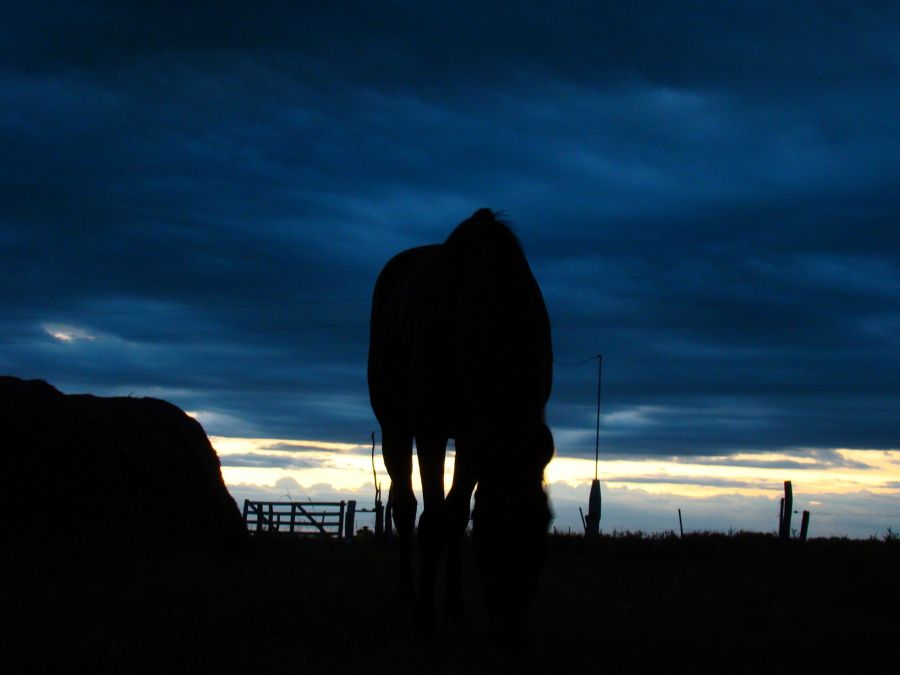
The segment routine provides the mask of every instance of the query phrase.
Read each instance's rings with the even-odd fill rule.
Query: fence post
[[[601,499],[600,484],[598,478],[592,481],[589,497],[589,508],[588,515],[585,519],[585,536],[589,538],[598,536],[601,516]]]
[[[784,489],[785,495],[783,501],[782,516],[780,524],[779,535],[781,539],[786,540],[790,538],[790,533],[791,517],[793,505],[792,494],[792,486],[791,481],[784,481]]]
[[[384,535],[384,508],[380,499],[377,499],[375,505],[375,535],[376,539],[381,539]]]
[[[680,538],[683,538],[683,530],[682,515],[681,510],[679,507],[678,510],[679,525],[680,531]]]
[[[800,541],[805,542],[807,538],[808,529],[810,516],[810,512],[807,510],[802,511],[802,517],[800,535]]]
[[[354,533],[356,502],[355,500],[348,500],[345,518],[345,522],[344,533],[345,539],[349,541],[353,539]]]
[[[385,542],[390,543],[393,538],[393,523],[392,519],[393,513],[393,487],[392,484],[389,488],[388,497],[385,512]]]

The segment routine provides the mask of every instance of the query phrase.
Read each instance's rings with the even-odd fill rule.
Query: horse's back
[[[552,375],[552,353],[549,321],[543,297],[515,235],[486,208],[459,225],[443,244],[412,248],[397,255],[386,264],[376,283],[372,309],[368,377],[371,402],[378,421],[395,429],[454,437],[460,432],[482,433],[486,427],[506,427],[543,419],[543,411],[550,394]]]

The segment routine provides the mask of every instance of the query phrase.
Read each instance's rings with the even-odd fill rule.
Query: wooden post
[[[243,505],[243,509],[242,514],[245,525],[246,527],[249,508],[249,499],[245,499]]]
[[[809,510],[804,510],[802,513],[802,517],[800,535],[800,541],[805,542],[807,538],[810,514]]]
[[[380,499],[378,499],[375,504],[375,536],[378,540],[384,536],[384,508]]]
[[[778,529],[777,529],[779,537],[781,536],[782,528],[782,524],[784,516],[784,500],[783,496],[780,500],[780,504],[778,520]]]
[[[346,540],[351,541],[354,535],[356,500],[349,500],[347,503],[347,508],[345,516],[344,536]]]
[[[599,531],[601,516],[601,501],[600,484],[598,479],[593,479],[589,496],[589,504],[588,515],[585,519],[586,527],[586,537],[594,537],[599,535]]]
[[[392,519],[393,515],[393,488],[392,484],[389,488],[388,498],[385,510],[385,539],[386,543],[390,543],[393,539],[393,523]]]
[[[377,479],[377,474],[375,466],[375,432],[372,430],[371,437],[372,448],[371,453],[371,457],[373,476],[373,480],[375,487],[375,535],[376,539],[380,539],[383,535],[384,527],[384,515],[381,498],[381,485]]]
[[[793,507],[792,492],[792,486],[791,481],[784,481],[784,490],[785,494],[783,501],[782,515],[779,532],[779,536],[782,540],[786,540],[790,538],[790,534],[791,516]]]
[[[678,511],[679,525],[680,533],[680,537],[683,538],[683,526],[681,509],[679,507]]]

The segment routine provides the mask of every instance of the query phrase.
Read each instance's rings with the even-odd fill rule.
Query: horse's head
[[[543,486],[543,472],[553,453],[553,439],[549,428],[542,422],[523,434],[513,434],[495,441],[504,452],[490,453],[490,457],[503,457],[504,461],[494,466],[482,466],[475,498],[474,525],[474,539],[487,609],[494,619],[507,626],[523,622],[536,594],[538,578],[545,559],[546,539],[551,513]]]

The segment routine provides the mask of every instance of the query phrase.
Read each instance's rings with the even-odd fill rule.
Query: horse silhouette
[[[473,537],[486,608],[492,619],[506,626],[522,623],[533,600],[544,559],[550,512],[543,486],[543,471],[553,454],[553,439],[543,413],[552,385],[552,352],[549,320],[543,298],[515,234],[490,209],[481,209],[457,226],[444,243],[402,251],[388,262],[376,281],[372,307],[368,375],[371,404],[382,430],[384,460],[392,482],[393,515],[401,550],[400,591],[412,595],[412,537],[417,507],[412,484],[412,447],[415,439],[424,505],[418,528],[421,563],[418,614],[425,627],[433,626],[436,565],[445,543],[448,547],[445,610],[453,617],[463,612],[460,545],[469,519],[470,500],[476,483]],[[452,486],[445,500],[443,478],[446,447],[449,438],[455,439],[456,454]]]

